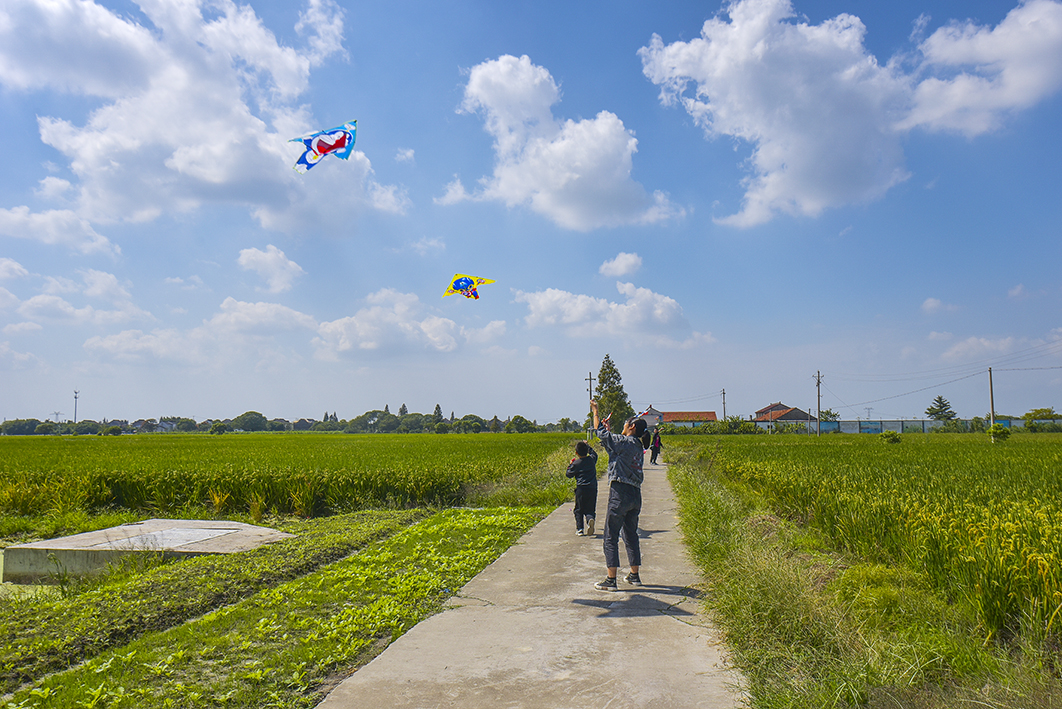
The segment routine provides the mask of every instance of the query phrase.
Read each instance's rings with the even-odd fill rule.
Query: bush
[[[891,444],[900,443],[902,439],[901,434],[895,431],[884,431],[877,436],[882,442]]]
[[[988,428],[987,432],[993,442],[998,442],[1005,441],[1010,436],[1011,432],[1009,428],[1004,426],[1000,422],[992,425]]]

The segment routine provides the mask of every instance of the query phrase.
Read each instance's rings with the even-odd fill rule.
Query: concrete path
[[[727,708],[744,706],[740,676],[727,667],[717,633],[699,609],[696,571],[687,559],[677,526],[676,507],[664,465],[649,465],[647,455],[640,527],[643,587],[631,587],[620,580],[620,592],[600,592],[592,585],[605,576],[600,528],[607,499],[607,483],[600,483],[597,508],[599,530],[593,538],[576,536],[571,502],[559,507],[467,585],[449,603],[446,610],[418,624],[332,691],[318,709],[359,709],[366,707],[450,708],[516,707],[538,709],[587,708]],[[621,544],[621,561],[627,561]]]

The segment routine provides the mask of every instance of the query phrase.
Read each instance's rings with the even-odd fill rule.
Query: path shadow
[[[690,617],[696,615],[693,612],[658,599],[638,593],[613,592],[607,598],[595,599],[573,599],[572,603],[597,608],[604,610],[596,617],[603,618],[644,617],[666,615],[677,617]]]

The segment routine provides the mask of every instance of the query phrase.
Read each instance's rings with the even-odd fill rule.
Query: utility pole
[[[592,376],[592,372],[588,372],[588,376],[584,381],[588,381],[588,385],[589,399],[592,403],[593,399],[593,385],[594,377]],[[591,430],[586,431],[587,439],[589,441],[593,434]],[[591,420],[591,429],[593,425],[592,422],[592,417]]]
[[[821,373],[818,369],[815,376],[816,381],[817,399],[817,407],[816,436],[821,436],[821,383],[822,377]]]
[[[77,420],[77,404],[79,392],[78,390],[74,390],[74,410],[73,423],[76,424]]]
[[[990,366],[988,369],[990,388],[990,425],[995,425],[994,397],[994,392],[992,372],[992,368]]]
[[[722,404],[723,420],[726,421],[726,410],[725,391],[725,387],[722,391]]]

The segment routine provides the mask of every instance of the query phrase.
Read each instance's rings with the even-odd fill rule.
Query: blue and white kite
[[[357,120],[326,130],[320,131],[297,138],[292,139],[288,142],[302,142],[305,146],[306,150],[293,167],[299,174],[304,174],[326,156],[331,155],[344,160],[348,159],[352,152],[355,144]]]

